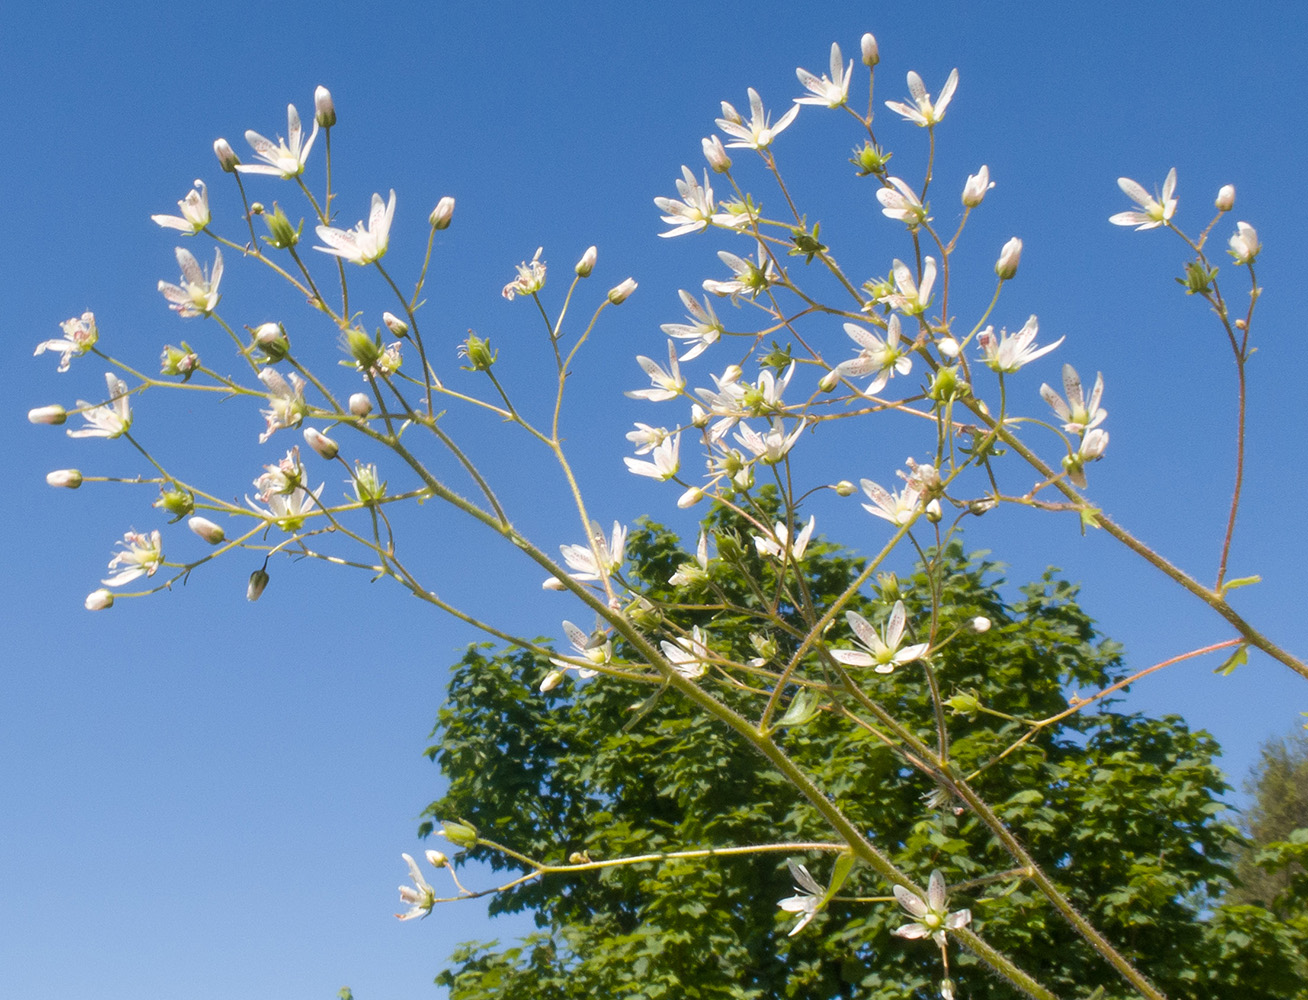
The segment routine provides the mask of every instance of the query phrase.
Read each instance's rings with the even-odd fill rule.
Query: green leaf
[[[1248,646],[1242,642],[1226,660],[1212,672],[1226,676],[1234,672],[1237,668],[1246,664]]]

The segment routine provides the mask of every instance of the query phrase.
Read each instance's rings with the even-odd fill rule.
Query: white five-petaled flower
[[[1065,457],[1062,464],[1072,482],[1078,487],[1084,489],[1087,485],[1084,468],[1087,463],[1101,458],[1109,441],[1109,434],[1101,428],[1095,428],[1085,433],[1076,452]]]
[[[741,147],[761,150],[767,148],[776,136],[792,123],[799,111],[798,104],[791,107],[774,125],[770,124],[764,110],[761,98],[753,88],[748,88],[751,116],[747,123],[731,104],[722,101],[723,117],[716,120],[716,124],[727,135],[735,137],[735,141],[725,143],[728,148]]]
[[[247,496],[246,503],[256,513],[268,520],[287,533],[293,533],[301,527],[309,511],[316,506],[321,510],[320,495],[326,483],[311,492],[301,485],[296,487],[286,494],[273,493],[266,496],[267,509],[261,508]]]
[[[990,181],[988,167],[983,164],[977,174],[968,176],[962,195],[962,202],[966,208],[972,208],[980,205],[988,191],[994,187],[994,183]]]
[[[792,540],[786,524],[780,521],[775,523],[772,536],[752,536],[756,550],[761,557],[770,557],[785,561],[799,562],[803,560],[807,547],[815,527],[815,516],[811,516],[806,524]]]
[[[846,68],[838,43],[833,43],[830,52],[830,77],[825,75],[820,78],[802,68],[797,68],[796,73],[799,82],[809,91],[809,95],[794,99],[795,104],[807,104],[836,108],[846,104],[853,68],[852,59]]]
[[[905,263],[897,259],[893,261],[892,271],[894,279],[895,291],[883,294],[878,301],[908,315],[920,315],[929,307],[931,293],[937,274],[937,265],[934,257],[926,256],[923,262],[922,275],[920,284],[915,280],[912,272]]]
[[[1122,226],[1135,226],[1137,231],[1153,229],[1170,222],[1177,205],[1177,200],[1174,196],[1177,180],[1176,169],[1172,168],[1165,179],[1161,192],[1157,197],[1152,196],[1136,181],[1123,177],[1118,179],[1119,188],[1141,207],[1142,211],[1130,211],[1118,213],[1110,217],[1110,223]]]
[[[288,495],[304,484],[306,474],[297,446],[287,452],[277,465],[265,465],[265,471],[253,483],[258,491],[257,496],[265,502],[270,502],[273,495]]]
[[[792,937],[799,933],[816,916],[826,892],[803,865],[789,860],[788,866],[797,890],[797,895],[781,900],[777,905],[787,912],[799,914],[799,918],[787,935]]]
[[[939,870],[933,870],[929,879],[927,899],[923,899],[915,893],[898,885],[893,886],[893,893],[903,909],[914,918],[912,922],[896,928],[891,934],[907,939],[932,938],[940,947],[945,945],[947,931],[960,929],[972,921],[970,910],[964,909],[951,912],[947,911],[947,891],[943,877]]]
[[[428,916],[435,904],[435,892],[432,886],[425,880],[414,859],[405,852],[402,856],[408,866],[414,886],[401,885],[398,890],[403,904],[409,907],[407,912],[396,914],[397,919],[405,920]]]
[[[665,438],[652,448],[652,461],[644,461],[624,456],[624,462],[633,474],[666,481],[675,477],[680,468],[679,451],[680,434],[675,434]]]
[[[561,545],[560,550],[566,563],[573,571],[569,576],[580,582],[600,581],[609,577],[613,571],[621,566],[624,560],[627,529],[615,520],[612,529],[611,541],[606,539],[597,521],[590,524],[591,540],[590,545]],[[562,589],[561,583],[555,578],[548,578],[543,586],[548,589]]]
[[[902,102],[886,102],[886,107],[922,127],[932,126],[942,120],[958,84],[958,72],[955,68],[950,74],[936,101],[932,102],[921,78],[916,72],[910,71],[907,75],[907,83],[914,103],[910,105]]]
[[[781,461],[793,447],[805,427],[804,419],[798,420],[794,429],[787,435],[781,417],[774,417],[770,428],[761,435],[743,422],[733,437],[765,464],[772,465]]]
[[[329,246],[313,248],[318,251],[338,256],[358,265],[366,265],[380,259],[387,252],[390,228],[393,220],[396,201],[395,193],[392,188],[388,201],[384,203],[379,193],[373,193],[367,226],[361,220],[352,231],[325,226],[316,227],[317,236]]]
[[[543,288],[546,280],[546,263],[539,260],[544,247],[539,247],[530,262],[524,262],[516,266],[518,276],[512,281],[505,285],[502,291],[503,297],[511,301],[517,294],[525,295],[532,294]]]
[[[624,394],[629,397],[658,402],[673,399],[684,391],[686,382],[681,375],[674,341],[668,341],[669,369],[665,370],[657,363],[645,356],[638,356],[636,360],[650,378],[652,384],[650,388],[628,391]]]
[[[294,372],[290,373],[289,382],[273,369],[265,368],[259,371],[258,376],[269,392],[269,408],[260,412],[266,419],[266,430],[260,435],[259,442],[264,443],[277,429],[298,427],[307,414],[307,405],[304,399],[305,380]]]
[[[913,190],[902,179],[890,176],[887,180],[890,186],[883,186],[877,190],[876,195],[882,206],[883,215],[903,222],[911,229],[915,229],[928,219],[926,208]]]
[[[162,227],[176,229],[187,235],[194,235],[202,231],[209,225],[211,218],[206,186],[202,180],[196,179],[192,190],[178,203],[181,216],[158,214],[150,216],[153,221]]]
[[[174,249],[177,261],[182,270],[181,285],[176,285],[160,280],[157,288],[169,302],[169,307],[183,317],[207,316],[214,310],[220,299],[218,288],[223,272],[223,262],[220,248],[215,248],[215,260],[211,272],[201,268],[195,257],[186,249],[179,247]]]
[[[127,567],[101,582],[108,587],[117,587],[143,576],[153,576],[163,561],[161,534],[157,529],[148,535],[131,531],[125,533],[123,541],[118,544],[124,548],[116,554],[107,566],[111,570],[121,566]]]
[[[1032,315],[1017,333],[1009,335],[1005,329],[997,339],[991,326],[978,333],[977,341],[983,352],[983,360],[992,370],[1002,373],[1014,373],[1029,363],[1057,348],[1065,338],[1061,337],[1051,344],[1036,349],[1033,342],[1038,333],[1037,317]]]
[[[246,140],[254,150],[257,157],[266,162],[253,164],[237,164],[235,169],[244,173],[274,175],[286,180],[300,175],[318,133],[319,127],[316,117],[308,140],[302,143],[302,128],[297,109],[292,103],[287,110],[287,135],[284,140],[279,136],[276,144],[258,133],[248,129],[245,134]]]
[[[685,562],[681,564],[668,581],[673,587],[692,587],[709,581],[708,566],[709,561],[708,552],[708,537],[706,532],[700,531],[696,551],[695,562]]]
[[[72,358],[87,353],[98,341],[98,330],[93,313],[87,310],[80,318],[71,318],[60,323],[64,335],[64,339],[54,339],[43,342],[36,347],[34,355],[39,355],[48,350],[59,352],[61,357],[57,370],[62,373],[69,369]]]
[[[921,510],[922,490],[911,481],[898,493],[892,494],[876,483],[863,478],[860,482],[863,491],[874,503],[861,505],[870,513],[887,520],[898,527],[910,523]]]
[[[656,197],[654,201],[657,207],[665,213],[661,221],[675,228],[658,235],[664,237],[671,237],[702,230],[712,223],[739,228],[748,222],[748,217],[714,213],[716,205],[706,169],[703,176],[703,186],[699,183],[690,169],[683,165],[682,169],[683,177],[675,182],[681,201],[665,197]]]
[[[1237,231],[1229,240],[1229,252],[1237,265],[1245,265],[1250,264],[1254,261],[1261,249],[1261,245],[1254,227],[1242,221],[1237,223]]]
[[[1047,384],[1041,384],[1040,395],[1063,422],[1063,429],[1070,433],[1084,434],[1101,423],[1106,417],[1106,411],[1099,407],[1104,388],[1102,372],[1098,374],[1088,400],[1084,397],[1080,376],[1070,364],[1065,364],[1062,371],[1066,402]]]
[[[896,601],[883,632],[879,633],[865,618],[853,611],[846,612],[846,620],[857,637],[860,649],[830,649],[831,656],[842,664],[855,667],[873,667],[877,673],[889,674],[897,667],[920,659],[927,651],[929,643],[920,643],[902,647],[906,622],[906,612],[902,601]]]
[[[713,309],[709,299],[705,298],[702,305],[687,291],[679,289],[679,295],[688,312],[689,324],[663,324],[660,329],[667,335],[690,343],[689,349],[680,356],[680,360],[692,360],[718,340],[725,329]]]
[[[749,258],[743,258],[726,251],[718,251],[718,258],[733,271],[734,277],[726,282],[706,278],[702,283],[703,290],[719,296],[734,296],[744,294],[753,298],[777,281],[780,276],[771,257],[760,242],[757,251],[757,262]]]
[[[563,628],[573,648],[573,656],[597,665],[609,663],[612,657],[612,642],[603,630],[598,630],[590,636],[570,621],[563,621]],[[575,669],[580,678],[585,679],[596,676],[596,670],[563,660],[551,657],[550,662],[558,669],[550,672],[540,686],[542,692],[550,690],[557,685],[567,670]]]
[[[636,430],[630,431],[625,435],[626,439],[637,446],[636,451],[637,455],[649,453],[666,439],[669,433],[666,428],[652,426],[639,422],[635,423]]]
[[[874,379],[863,391],[866,396],[880,392],[895,373],[906,375],[911,371],[912,363],[907,353],[900,351],[901,323],[899,316],[892,314],[888,320],[886,337],[884,341],[875,334],[853,323],[844,323],[844,331],[862,348],[858,356],[838,364],[834,370],[841,377],[860,377],[876,372]]]
[[[109,401],[96,407],[86,401],[78,400],[78,406],[84,408],[82,414],[88,423],[80,429],[67,431],[68,436],[76,438],[91,437],[117,438],[126,432],[133,422],[127,387],[123,381],[111,373],[105,373]]]
[[[665,657],[676,672],[687,679],[694,680],[704,675],[708,668],[711,655],[706,644],[706,637],[699,626],[694,626],[690,637],[677,637],[674,644],[662,639],[660,645]]]

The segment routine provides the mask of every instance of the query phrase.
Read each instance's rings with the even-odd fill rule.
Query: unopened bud
[[[584,278],[589,277],[593,270],[597,259],[597,247],[592,245],[584,253],[578,262],[575,267],[575,273],[580,277]]]
[[[972,714],[980,710],[981,704],[975,695],[969,692],[959,692],[943,702],[945,706],[955,713]]]
[[[832,486],[840,497],[847,497],[853,495],[857,492],[857,488],[855,484],[847,480],[842,480]]]
[[[702,429],[708,426],[709,420],[709,414],[700,404],[694,403],[691,407],[691,424],[698,429]]]
[[[973,631],[979,634],[987,632],[991,627],[991,620],[984,616],[978,616],[971,619],[969,624]]]
[[[900,584],[897,575],[892,572],[877,573],[877,581],[882,597],[887,601],[900,599],[901,594]]]
[[[84,607],[90,611],[95,611],[107,609],[112,607],[114,603],[114,597],[113,593],[106,589],[98,589],[87,596],[84,602]]]
[[[854,157],[850,160],[858,169],[858,176],[883,175],[886,170],[886,165],[892,154],[884,152],[881,148],[870,141],[866,141],[863,146],[854,150]]]
[[[713,172],[724,173],[730,170],[732,163],[721,141],[716,135],[710,138],[702,138],[702,147],[704,155]]]
[[[383,321],[390,333],[395,336],[401,338],[406,337],[409,331],[409,325],[403,320],[389,312],[383,312]]]
[[[188,521],[188,527],[199,537],[211,545],[221,544],[225,539],[225,532],[223,528],[206,518],[198,516],[193,516]]]
[[[879,50],[877,42],[873,34],[869,33],[865,33],[861,39],[861,54],[863,64],[869,68],[873,67],[879,63]]]
[[[467,370],[478,371],[488,371],[495,362],[497,353],[490,349],[488,340],[484,340],[470,331],[468,336],[460,349],[460,353],[468,358],[470,365]]]
[[[996,274],[1002,280],[1010,280],[1016,275],[1022,252],[1022,242],[1019,238],[1013,237],[1004,246],[995,267]]]
[[[227,140],[219,137],[213,144],[213,149],[223,171],[230,173],[234,173],[240,161]]]
[[[272,361],[279,361],[286,357],[289,350],[289,341],[281,324],[273,322],[267,322],[254,329],[252,334],[255,345]]]
[[[247,590],[247,601],[257,601],[261,596],[269,581],[269,575],[264,569],[260,568],[252,573],[249,579]]]
[[[973,208],[981,204],[986,194],[995,185],[989,179],[988,166],[983,165],[977,174],[968,176],[962,195],[962,203],[969,208]]]
[[[328,89],[321,85],[316,88],[314,97],[315,109],[315,119],[318,125],[324,128],[330,128],[336,124],[337,118],[332,97]]]
[[[334,459],[339,451],[339,446],[335,441],[311,427],[305,427],[302,433],[307,444],[321,457],[328,460]]]
[[[698,503],[704,497],[704,493],[702,489],[698,487],[691,487],[684,492],[677,500],[677,506],[681,509],[686,509]]]
[[[455,198],[445,195],[436,205],[429,217],[429,222],[433,229],[444,230],[450,226],[455,205]]]
[[[373,406],[371,399],[365,393],[359,392],[351,395],[348,402],[349,410],[351,414],[357,417],[366,417],[371,413]]]
[[[928,396],[938,402],[947,402],[959,395],[961,389],[966,386],[966,382],[961,382],[958,377],[958,369],[954,367],[941,367],[936,373],[928,390]]]
[[[833,369],[824,374],[819,383],[819,389],[824,392],[829,392],[833,390],[839,382],[841,377],[839,371]]]
[[[553,690],[561,683],[565,676],[565,672],[560,670],[555,669],[548,672],[539,685],[538,689],[542,693],[547,693]]]
[[[153,503],[152,506],[162,509],[173,515],[172,521],[175,522],[192,513],[194,509],[194,496],[188,491],[178,489],[170,484]]]
[[[28,421],[34,424],[59,425],[66,423],[67,415],[65,408],[57,404],[39,407],[29,410]]]
[[[637,287],[637,283],[634,279],[629,277],[609,291],[608,296],[609,302],[616,305],[623,303]]]
[[[933,524],[939,523],[943,515],[941,505],[938,499],[934,498],[928,502],[925,508],[925,514],[928,521]]]
[[[289,249],[299,243],[303,222],[298,227],[292,226],[289,219],[277,203],[274,203],[274,209],[272,213],[257,211],[253,214],[261,214],[270,234],[264,238],[269,245],[277,249]],[[263,208],[256,203],[252,211],[256,208]]]
[[[1230,184],[1220,187],[1215,203],[1216,208],[1221,212],[1228,212],[1233,208],[1235,201],[1235,187]]]
[[[943,357],[950,359],[954,359],[958,357],[961,349],[959,343],[952,337],[946,337],[937,342],[938,349]]]
[[[364,331],[354,326],[344,332],[343,338],[346,349],[353,358],[361,371],[368,371],[375,366],[383,353],[383,349],[379,341]]]
[[[83,477],[79,470],[74,469],[54,470],[46,475],[46,480],[49,486],[62,488],[77,489],[82,485]]]
[[[442,826],[442,833],[446,838],[459,847],[468,848],[475,847],[478,841],[477,829],[471,824],[461,821],[443,821]]]
[[[448,859],[446,855],[439,851],[435,850],[426,850],[426,858],[431,866],[438,869],[448,866]]]

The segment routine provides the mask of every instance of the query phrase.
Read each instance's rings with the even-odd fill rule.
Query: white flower
[[[220,248],[215,248],[215,261],[211,272],[202,269],[194,256],[184,248],[178,247],[175,251],[176,258],[182,270],[181,285],[176,285],[162,281],[158,281],[158,289],[169,302],[169,307],[183,317],[192,317],[211,314],[220,299],[218,288],[223,272],[223,262]]]
[[[709,665],[710,654],[706,645],[706,638],[699,626],[694,626],[690,637],[678,637],[674,644],[662,639],[660,645],[664,655],[676,672],[687,679],[694,680],[704,675]]]
[[[591,545],[561,545],[560,550],[566,563],[574,571],[568,575],[579,582],[598,581],[607,578],[623,564],[627,529],[615,521],[612,528],[611,540],[607,542],[598,522],[591,522]],[[544,584],[549,589],[561,589],[559,582],[553,577]]]
[[[787,436],[782,419],[778,417],[773,419],[771,426],[765,433],[761,435],[745,424],[741,424],[738,431],[733,437],[765,464],[775,464],[783,459],[793,447],[805,427],[805,420],[799,420],[794,429]]]
[[[666,438],[653,448],[652,461],[644,461],[624,456],[624,461],[630,471],[634,474],[666,481],[675,477],[680,468],[679,453],[680,435],[676,434]]]
[[[862,648],[853,650],[843,649],[830,649],[831,656],[842,664],[857,667],[873,666],[877,673],[890,674],[896,667],[920,659],[927,651],[929,643],[920,643],[901,648],[906,624],[906,612],[902,601],[896,601],[883,632],[879,634],[874,627],[861,616],[852,611],[846,612],[846,620],[855,633]]]
[[[977,341],[983,352],[983,360],[992,370],[1002,373],[1012,373],[1058,347],[1065,338],[1060,337],[1055,343],[1036,349],[1033,342],[1038,333],[1037,319],[1033,314],[1017,333],[1009,335],[1005,329],[997,339],[991,326],[978,333]]]
[[[931,937],[939,945],[944,947],[946,939],[946,931],[961,929],[971,921],[971,912],[966,909],[951,912],[947,912],[947,892],[943,876],[938,870],[933,870],[930,877],[927,900],[899,885],[893,886],[893,892],[901,906],[915,920],[892,931],[893,935],[908,939]]]
[[[520,294],[524,295],[533,294],[543,288],[546,280],[546,264],[539,259],[544,248],[539,246],[531,262],[525,262],[517,266],[517,277],[502,289],[502,296],[511,301],[515,296]]]
[[[908,315],[920,315],[928,308],[931,294],[937,273],[936,260],[930,256],[926,256],[923,263],[923,271],[920,286],[915,280],[912,272],[906,264],[898,259],[894,260],[892,270],[896,291],[884,294],[877,300]]]
[[[804,528],[791,541],[786,523],[779,521],[774,524],[773,537],[753,536],[756,550],[761,557],[772,557],[784,561],[798,562],[802,560],[815,527],[815,516],[811,516]]]
[[[779,275],[772,260],[761,242],[757,249],[757,264],[753,259],[739,257],[726,251],[718,251],[718,258],[733,271],[734,277],[726,282],[707,278],[702,284],[703,290],[719,296],[734,296],[744,293],[752,298],[778,280]]]
[[[928,219],[926,208],[915,193],[901,178],[889,177],[887,182],[894,187],[884,186],[877,190],[876,195],[883,207],[883,215],[903,222],[911,229],[915,229]]]
[[[563,628],[573,647],[573,655],[598,665],[610,663],[612,655],[612,642],[602,630],[597,630],[594,634],[589,636],[576,625],[568,621],[563,621]],[[581,679],[586,679],[596,676],[596,670],[551,657],[550,662],[559,670],[551,672],[541,686],[541,691],[547,691],[555,687],[567,670],[575,669]]]
[[[813,920],[820,908],[825,891],[808,871],[804,865],[789,861],[788,866],[798,892],[795,896],[779,901],[778,906],[787,912],[799,914],[799,918],[787,936],[793,937]]]
[[[844,330],[862,349],[857,357],[840,363],[834,370],[841,377],[860,377],[876,372],[874,379],[863,391],[865,395],[872,395],[881,391],[895,373],[906,375],[911,371],[912,363],[908,354],[900,351],[901,323],[898,315],[892,314],[888,321],[886,338],[883,342],[877,335],[853,323],[844,323]]]
[[[130,531],[125,533],[123,541],[119,543],[124,549],[116,554],[107,566],[111,570],[121,565],[126,567],[109,578],[100,581],[107,587],[119,586],[143,576],[153,576],[163,561],[160,532],[156,529],[148,535]]]
[[[338,256],[358,265],[365,265],[380,259],[387,252],[389,235],[395,208],[395,193],[392,188],[388,202],[384,203],[379,193],[373,194],[367,227],[361,220],[352,231],[325,226],[316,227],[317,236],[329,246],[313,248],[322,252]]]
[[[933,104],[920,76],[911,70],[907,75],[907,82],[914,105],[899,102],[886,102],[886,107],[922,127],[929,127],[942,120],[958,84],[958,72],[955,68],[950,74],[937,100]]]
[[[109,398],[108,402],[97,407],[79,399],[78,406],[85,408],[82,413],[88,424],[79,430],[67,430],[68,436],[76,438],[91,437],[117,438],[126,432],[132,424],[132,416],[126,384],[111,373],[105,375]]]
[[[695,562],[685,562],[681,564],[668,581],[671,586],[692,587],[709,580],[708,569],[708,541],[706,532],[701,531],[699,535],[696,552]]]
[[[113,593],[105,589],[97,589],[88,595],[84,601],[84,607],[88,610],[93,611],[104,610],[112,607],[115,599]]]
[[[1138,183],[1126,177],[1118,179],[1119,188],[1140,206],[1143,211],[1130,211],[1118,213],[1110,217],[1110,223],[1122,226],[1135,226],[1137,231],[1156,228],[1170,221],[1176,209],[1177,201],[1174,196],[1177,180],[1176,171],[1173,167],[1166,176],[1160,196],[1153,197]]]
[[[162,227],[180,230],[187,235],[193,235],[202,231],[209,225],[211,218],[206,186],[202,180],[196,179],[194,183],[194,188],[178,203],[181,216],[158,214],[150,216],[153,221]]]
[[[995,273],[1002,280],[1010,280],[1015,277],[1019,266],[1023,247],[1021,239],[1017,237],[1012,237],[1003,246],[995,266]]]
[[[269,408],[260,412],[266,419],[266,430],[259,436],[259,442],[264,443],[277,429],[298,427],[307,414],[307,406],[304,399],[305,380],[294,372],[289,373],[290,383],[272,368],[264,368],[258,372],[258,377],[268,390]]]
[[[638,356],[636,360],[651,379],[651,388],[629,391],[625,393],[628,397],[656,401],[666,401],[674,398],[683,392],[686,384],[681,375],[675,346],[672,341],[668,341],[669,369],[665,370],[657,363],[644,356]]]
[[[988,166],[983,165],[977,174],[968,176],[962,195],[962,202],[965,207],[972,208],[981,204],[987,192],[994,187],[994,183],[989,180]]]
[[[655,427],[639,422],[635,423],[636,430],[628,432],[625,436],[627,440],[637,445],[636,454],[647,454],[664,441],[668,436],[667,428]]]
[[[72,357],[83,355],[91,350],[98,340],[98,330],[93,313],[87,310],[80,318],[71,318],[59,324],[64,332],[64,338],[45,341],[36,347],[34,355],[40,355],[49,349],[61,353],[60,363],[57,369],[60,373],[68,371]]]
[[[1101,458],[1109,441],[1109,434],[1101,428],[1095,428],[1084,435],[1076,452],[1065,457],[1062,463],[1071,481],[1080,488],[1084,489],[1088,484],[1083,470],[1087,463]]]
[[[1103,391],[1103,375],[1098,374],[1088,401],[1084,398],[1080,376],[1070,364],[1065,364],[1062,371],[1066,402],[1047,384],[1041,384],[1040,394],[1063,422],[1063,429],[1070,433],[1082,434],[1099,425],[1106,417],[1106,411],[1098,407]]]
[[[920,511],[922,491],[910,481],[900,493],[892,494],[879,485],[867,479],[861,479],[861,486],[866,495],[873,501],[873,505],[863,504],[864,509],[876,516],[883,518],[898,526],[910,523]]]
[[[751,118],[747,123],[731,104],[722,101],[723,118],[716,119],[716,123],[723,132],[737,139],[726,144],[727,148],[742,147],[761,150],[767,148],[776,136],[792,123],[799,110],[798,104],[793,106],[773,125],[769,124],[760,96],[752,87],[747,90],[750,103]]]
[[[678,201],[665,197],[655,197],[654,202],[658,208],[665,213],[661,221],[675,228],[658,235],[662,237],[672,237],[705,229],[714,218],[715,201],[706,170],[702,188],[688,167],[682,166],[683,179],[675,181],[677,190],[682,200]]]
[[[688,361],[698,356],[709,346],[716,342],[725,330],[712,307],[708,298],[703,299],[703,306],[687,291],[679,289],[679,295],[688,312],[689,324],[663,324],[660,329],[667,335],[690,343],[689,348],[679,359]]]
[[[431,911],[435,904],[435,890],[424,879],[414,859],[406,852],[402,856],[408,866],[414,887],[403,885],[398,888],[402,903],[410,908],[404,913],[395,914],[398,919],[405,920],[421,917],[425,918]]]
[[[253,483],[258,491],[257,496],[265,502],[269,502],[274,495],[289,495],[304,484],[306,474],[297,446],[288,451],[283,459],[276,465],[265,465],[265,471]]]
[[[1247,265],[1253,262],[1261,250],[1261,246],[1255,229],[1245,221],[1237,222],[1237,232],[1229,240],[1229,252],[1237,265]]]
[[[311,492],[301,486],[297,486],[288,494],[273,493],[266,496],[267,510],[260,507],[246,496],[246,503],[256,513],[268,520],[287,533],[292,533],[301,528],[309,511],[315,506],[321,509],[319,498],[325,484],[321,484],[318,488]]]
[[[796,70],[797,79],[808,90],[810,95],[794,99],[794,104],[807,104],[836,108],[846,104],[853,67],[852,59],[846,68],[839,45],[833,42],[830,53],[830,76],[823,75],[820,79],[801,67]]]
[[[302,128],[300,118],[294,105],[287,105],[287,137],[283,140],[279,135],[277,145],[253,130],[246,131],[245,137],[259,159],[264,160],[264,164],[236,164],[236,170],[245,173],[274,175],[286,180],[302,174],[308,156],[318,133],[319,127],[316,117],[309,139],[302,144]]]

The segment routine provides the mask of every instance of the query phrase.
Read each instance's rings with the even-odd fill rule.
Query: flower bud
[[[29,410],[28,421],[34,424],[59,425],[65,423],[67,418],[67,412],[61,405],[55,404],[40,407]]]
[[[289,249],[299,243],[303,220],[298,227],[293,227],[288,218],[278,204],[274,202],[274,211],[270,214],[265,211],[260,213],[269,231],[269,236],[264,237],[265,241],[271,246],[277,249]]]
[[[383,352],[380,341],[357,327],[352,327],[343,333],[344,346],[353,358],[361,371],[368,371],[376,365]]]
[[[690,487],[677,499],[677,506],[681,509],[686,509],[698,503],[704,496],[703,490],[698,487]]]
[[[316,88],[314,97],[315,109],[315,120],[320,127],[329,128],[336,124],[337,118],[332,97],[329,91],[326,87],[320,85]]]
[[[1215,203],[1216,208],[1221,212],[1228,212],[1233,208],[1235,201],[1235,186],[1228,184],[1221,187],[1216,198]]]
[[[448,857],[440,851],[428,849],[425,853],[426,858],[432,867],[438,869],[448,866]]]
[[[839,382],[841,377],[839,371],[833,369],[824,374],[819,382],[819,389],[824,392],[829,392],[833,390]]]
[[[719,138],[715,136],[702,139],[702,147],[704,155],[711,169],[717,173],[724,173],[730,170],[732,162]]]
[[[609,302],[615,305],[623,303],[637,287],[637,283],[634,279],[629,277],[609,291],[608,296]]]
[[[886,172],[886,165],[892,154],[886,153],[878,146],[870,141],[865,141],[863,146],[854,150],[854,157],[850,160],[858,169],[858,176],[881,175]]]
[[[490,349],[488,340],[483,340],[470,331],[468,336],[460,349],[460,353],[467,357],[471,364],[466,370],[477,371],[488,371],[495,362],[497,353]]]
[[[213,149],[223,171],[230,173],[234,173],[240,161],[227,140],[219,137],[213,144]]]
[[[49,486],[62,488],[77,489],[82,485],[83,477],[79,470],[74,469],[54,470],[46,475],[46,480]]]
[[[348,402],[349,410],[351,414],[357,417],[366,417],[372,412],[373,405],[371,400],[366,393],[359,392],[351,395]]]
[[[199,537],[211,545],[221,544],[225,539],[225,532],[223,528],[206,518],[198,516],[193,516],[188,521],[188,527]]]
[[[247,590],[247,601],[258,601],[269,581],[269,575],[262,567],[252,573],[249,579]]]
[[[442,821],[442,834],[449,840],[457,846],[465,848],[471,848],[476,846],[478,842],[478,831],[472,824],[461,821]]]
[[[177,376],[182,376],[183,380],[187,381],[198,367],[200,363],[198,355],[191,349],[189,345],[184,342],[180,348],[170,345],[166,345],[161,353],[161,374]]]
[[[95,611],[107,609],[112,607],[114,603],[114,597],[113,593],[106,589],[98,589],[87,596],[84,602],[84,607],[90,611]]]
[[[949,359],[953,359],[957,358],[961,350],[959,343],[952,337],[945,337],[937,342],[937,346],[942,356]]]
[[[702,429],[708,426],[709,420],[709,414],[699,403],[693,403],[691,407],[691,424],[698,429]]]
[[[564,671],[555,669],[548,672],[541,682],[538,689],[542,693],[547,693],[555,689],[562,681],[566,675]]]
[[[980,710],[981,704],[975,695],[970,692],[958,692],[950,698],[944,701],[944,705],[949,708],[953,713],[972,714]]]
[[[988,190],[995,186],[989,179],[988,166],[983,165],[977,174],[968,176],[962,195],[962,203],[969,208],[973,208],[981,204]]]
[[[152,506],[164,510],[173,515],[171,522],[175,522],[192,513],[194,509],[194,496],[188,491],[178,489],[170,483],[161,493],[158,499],[153,502]]]
[[[897,576],[894,572],[877,573],[877,583],[883,599],[888,601],[900,599],[901,595],[900,585]]]
[[[305,427],[302,433],[307,444],[321,457],[328,460],[334,459],[339,451],[339,446],[335,441],[311,427]]]
[[[401,338],[407,337],[409,331],[409,327],[408,323],[389,312],[383,312],[383,321],[390,333],[395,336]]]
[[[281,361],[289,352],[289,341],[281,324],[273,322],[267,322],[259,326],[252,331],[254,343],[271,361]]]
[[[941,505],[938,499],[932,498],[925,507],[925,515],[928,521],[933,524],[939,523],[943,516]]]
[[[991,620],[984,616],[978,616],[971,619],[969,623],[972,630],[979,634],[987,632],[991,627]]]
[[[575,267],[575,272],[579,277],[584,278],[589,277],[592,272],[597,259],[597,247],[592,245],[584,253],[578,262]]]
[[[455,198],[446,195],[439,201],[429,217],[429,223],[435,230],[444,230],[450,226],[455,205]]]
[[[927,393],[930,398],[938,402],[946,402],[957,397],[967,384],[958,378],[958,367],[942,366],[936,373]]]
[[[832,486],[840,497],[847,497],[853,495],[857,492],[857,487],[851,482],[847,480],[842,480]]]
[[[863,64],[869,68],[873,67],[879,63],[879,50],[877,42],[873,34],[869,33],[865,33],[861,39],[861,54]]]
[[[1019,238],[1013,237],[1003,247],[995,268],[996,275],[1002,280],[1010,280],[1016,275],[1022,251],[1022,242]]]

